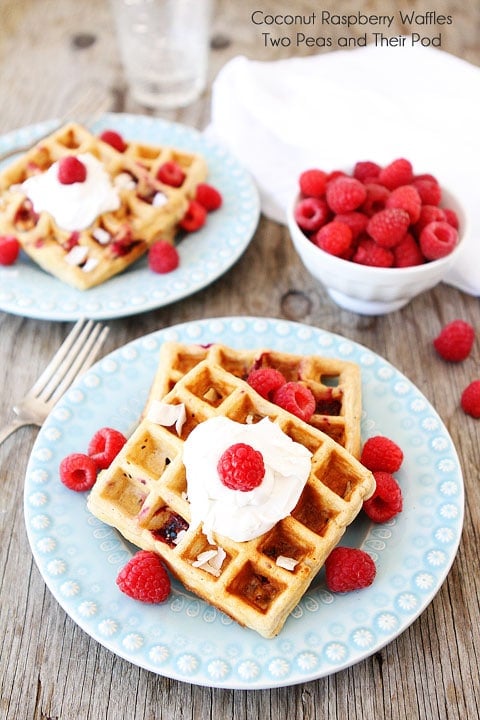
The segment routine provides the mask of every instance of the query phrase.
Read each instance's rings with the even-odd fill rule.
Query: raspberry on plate
[[[186,213],[179,223],[180,228],[187,232],[194,232],[200,229],[205,224],[207,217],[207,211],[200,203],[194,200],[190,200]]]
[[[88,446],[88,454],[96,464],[97,469],[104,469],[108,467],[125,444],[128,439],[119,431],[109,427],[103,427],[97,431],[91,439]]]
[[[322,197],[325,193],[327,178],[327,173],[319,169],[314,168],[305,171],[300,174],[299,181],[300,192],[306,197],[313,197],[318,198]]]
[[[273,402],[279,406],[308,423],[315,411],[316,405],[315,399],[310,389],[301,383],[292,381],[286,383],[276,390],[273,396]]]
[[[327,558],[325,564],[325,576],[328,589],[332,592],[347,592],[365,588],[369,586],[373,583],[376,573],[376,567],[374,562],[370,555],[361,549],[337,546],[330,554]]]
[[[335,213],[342,213],[355,210],[360,207],[365,200],[367,195],[365,185],[355,178],[346,176],[340,177],[328,183],[326,190],[326,199],[329,207]]]
[[[379,435],[368,438],[363,446],[360,461],[366,468],[373,472],[378,471],[393,473],[400,469],[404,457],[403,452],[399,445],[392,440],[384,436]]]
[[[260,395],[266,399],[270,399],[276,390],[286,383],[286,379],[280,371],[274,368],[265,367],[252,369],[247,378],[248,384]]]
[[[175,161],[167,161],[161,165],[157,172],[156,178],[161,182],[172,187],[180,187],[184,182],[186,175],[180,166]]]
[[[179,265],[180,260],[178,251],[174,245],[166,241],[158,240],[151,245],[148,254],[148,263],[149,267],[152,271],[160,274],[164,274],[175,270]]]
[[[20,250],[20,244],[17,238],[12,235],[0,236],[0,265],[7,266],[14,264],[18,257]]]
[[[123,593],[132,598],[147,603],[162,603],[168,598],[171,588],[170,578],[160,557],[154,552],[142,550],[136,553],[117,575],[116,584]]]
[[[347,252],[351,245],[352,241],[352,230],[348,224],[334,220],[324,225],[313,238],[314,244],[326,252],[338,256],[342,256]]]
[[[374,522],[379,523],[387,522],[400,513],[403,507],[403,501],[401,489],[399,485],[391,473],[380,471],[373,472],[376,482],[376,488],[373,494],[369,499],[364,501],[363,508],[368,517]]]
[[[121,134],[116,131],[109,129],[107,129],[100,134],[100,139],[108,144],[122,154],[126,150],[127,144]]]
[[[452,362],[460,362],[467,358],[471,351],[475,340],[475,332],[473,327],[467,322],[460,319],[457,319],[444,326],[439,334],[433,341],[433,345],[440,356],[445,360]]]
[[[252,490],[260,485],[265,475],[265,468],[262,454],[246,443],[236,443],[225,450],[221,456],[218,462],[217,468],[221,482],[230,489],[247,492]]]
[[[435,260],[449,255],[456,246],[458,242],[458,232],[453,226],[446,222],[431,222],[422,230],[419,240],[421,251],[428,260]]]
[[[464,412],[474,418],[480,418],[480,380],[475,380],[468,385],[464,390],[461,396],[461,406]]]
[[[97,475],[97,466],[94,460],[88,455],[81,453],[73,453],[62,459],[59,468],[60,480],[68,488],[77,492],[83,492],[92,488],[96,481]]]
[[[61,184],[67,185],[85,182],[87,175],[87,168],[77,157],[72,155],[73,156],[66,156],[60,159],[58,165],[58,179]]]
[[[221,193],[216,188],[209,184],[205,183],[199,183],[197,186],[195,196],[195,200],[201,204],[208,212],[212,212],[221,207],[223,200]]]

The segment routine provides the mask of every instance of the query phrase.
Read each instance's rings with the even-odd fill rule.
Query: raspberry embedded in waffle
[[[163,398],[163,405],[176,410],[182,408],[183,422],[166,426],[152,420],[147,414],[109,468],[101,473],[88,499],[88,507],[95,516],[119,530],[124,537],[139,547],[159,554],[172,572],[186,587],[242,625],[251,628],[267,638],[277,634],[332,550],[374,489],[374,476],[339,444],[325,434],[259,396],[244,380],[208,360],[202,360],[184,375]],[[201,523],[193,527],[191,507],[187,495],[186,469],[183,460],[184,443],[198,425],[215,418],[226,418],[240,424],[249,425],[268,420],[276,425],[291,440],[304,446],[311,454],[308,477],[293,510],[260,536],[244,542],[234,541],[215,532],[205,533]]]
[[[0,173],[0,234],[16,236],[25,252],[42,268],[59,279],[81,290],[90,288],[121,272],[144,254],[156,239],[172,242],[197,185],[205,180],[207,173],[206,162],[201,155],[165,147],[136,142],[126,142],[122,153],[76,123],[69,123],[40,142]],[[182,170],[184,177],[181,187],[172,187],[157,178],[161,166],[173,160]],[[86,177],[68,167],[58,183],[54,176],[64,160],[73,156],[86,168]],[[38,179],[41,175],[43,187],[39,187]],[[106,199],[103,206],[98,198]],[[71,207],[70,215],[64,211]]]

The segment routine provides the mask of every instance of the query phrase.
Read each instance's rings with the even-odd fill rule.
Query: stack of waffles
[[[126,141],[124,151],[120,152],[76,123],[69,123],[40,142],[0,173],[0,234],[16,236],[24,251],[42,268],[59,279],[81,290],[90,288],[121,272],[144,254],[155,240],[161,239],[173,242],[178,226],[199,183],[205,180],[207,173],[206,162],[201,155],[165,147]],[[56,162],[67,156],[88,154],[100,161],[119,197],[119,208],[101,213],[86,229],[72,231],[60,227],[51,214],[43,211],[37,213],[22,189],[22,184],[30,177],[45,172]],[[164,163],[174,161],[186,175],[181,187],[172,187],[157,180],[158,170]]]
[[[163,346],[159,368],[145,411],[139,425],[110,467],[101,473],[88,499],[88,507],[96,517],[119,530],[124,537],[138,547],[158,553],[172,572],[188,589],[238,622],[267,638],[277,635],[329,555],[374,489],[374,477],[344,446],[319,429],[263,398],[241,377],[251,360],[250,353],[223,347],[204,348],[167,343]],[[187,493],[186,472],[182,457],[184,443],[197,424],[220,415],[243,424],[256,423],[265,418],[277,424],[288,437],[306,447],[311,453],[310,473],[296,505],[290,514],[277,522],[273,528],[253,540],[238,543],[217,534],[206,536],[201,525],[193,528]],[[183,410],[183,425],[166,426],[153,419],[155,401]],[[283,371],[293,367],[293,356],[261,350],[255,357],[280,363]],[[305,357],[305,372],[312,373],[319,358]],[[341,437],[350,437],[345,428]]]

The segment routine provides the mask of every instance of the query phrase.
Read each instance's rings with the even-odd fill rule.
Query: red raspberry
[[[336,214],[334,220],[337,222],[345,224],[349,226],[351,230],[353,239],[357,238],[360,234],[364,232],[368,223],[368,216],[361,212],[355,211],[349,211],[351,212]]]
[[[357,247],[352,257],[352,260],[357,263],[368,266],[377,267],[392,267],[394,262],[394,256],[392,250],[380,246],[372,239],[368,237],[362,237],[358,243]]]
[[[457,230],[446,222],[431,222],[422,230],[419,240],[421,251],[428,260],[435,260],[446,256],[452,252],[458,242],[458,234]]]
[[[179,223],[180,228],[187,232],[194,232],[200,229],[205,224],[207,217],[207,210],[195,200],[190,200],[187,210],[185,214]]]
[[[455,211],[449,208],[443,208],[444,215],[445,217],[445,221],[453,227],[458,230],[459,228],[459,220],[457,215]]]
[[[230,489],[247,492],[252,490],[260,485],[265,474],[265,469],[262,454],[249,445],[244,443],[236,443],[225,450],[216,466],[222,483]]]
[[[113,130],[107,129],[101,133],[99,137],[103,141],[108,144],[122,154],[127,148],[127,144],[124,140],[121,134]]]
[[[317,169],[311,169],[302,172],[299,178],[299,185],[301,193],[306,197],[311,197],[320,198],[325,194],[327,175],[324,171]]]
[[[160,557],[154,552],[142,550],[134,555],[118,574],[116,584],[123,593],[132,598],[147,603],[162,603],[168,598],[171,588],[170,578]]]
[[[97,469],[104,469],[108,467],[117,455],[127,441],[126,437],[119,431],[109,427],[105,427],[98,430],[91,439],[87,449],[88,454],[96,464]]]
[[[390,193],[390,191],[385,187],[376,183],[368,183],[365,185],[367,193],[366,199],[361,207],[361,211],[368,216],[372,216],[376,213],[384,209]]]
[[[394,267],[400,268],[403,267],[410,267],[420,265],[424,263],[425,259],[415,238],[409,233],[407,233],[397,246],[393,247],[394,261]]]
[[[373,436],[366,441],[363,447],[360,460],[363,465],[372,472],[380,471],[382,472],[393,473],[399,470],[403,461],[403,451],[394,441],[384,436]]]
[[[334,170],[327,174],[327,184],[339,178],[343,177],[347,177],[347,173],[345,171],[339,170]]]
[[[284,384],[274,393],[273,398],[274,403],[308,423],[315,411],[316,405],[315,399],[309,388],[298,382],[291,381]]]
[[[334,549],[327,558],[325,564],[326,582],[328,589],[332,592],[346,592],[361,589],[369,586],[372,584],[376,574],[376,568],[373,560],[370,555],[361,549],[339,546]]]
[[[400,158],[395,160],[382,169],[379,174],[378,179],[379,184],[382,184],[390,190],[392,190],[403,185],[407,185],[411,183],[413,179],[413,170],[410,161],[403,158]]]
[[[350,248],[352,240],[352,232],[349,226],[341,222],[333,221],[323,226],[313,238],[313,242],[324,251],[336,256],[342,256]]]
[[[329,206],[333,212],[338,213],[353,211],[360,207],[366,198],[367,192],[364,184],[352,177],[340,177],[327,184],[326,193],[326,199]]]
[[[216,188],[206,183],[200,183],[197,187],[194,199],[204,207],[209,212],[215,211],[222,206],[222,196]]]
[[[85,181],[87,176],[87,170],[84,164],[75,156],[67,156],[59,159],[57,176],[60,183],[68,185],[73,184],[78,182],[81,183]]]
[[[416,223],[420,216],[422,202],[419,194],[416,188],[412,185],[404,185],[393,190],[387,199],[385,205],[386,208],[399,208],[405,210],[408,214],[410,219],[410,223]]]
[[[307,233],[316,232],[328,219],[330,215],[330,211],[325,200],[317,198],[310,197],[299,201],[294,212],[295,219],[300,229]]]
[[[420,215],[418,221],[414,224],[413,231],[417,238],[419,238],[422,230],[429,224],[432,222],[437,222],[446,221],[446,217],[443,209],[432,205],[422,205]]]
[[[409,215],[405,210],[398,208],[387,208],[373,215],[369,221],[367,227],[367,232],[375,241],[380,246],[386,248],[391,248],[398,244],[404,237],[408,229],[410,222]]]
[[[443,359],[452,362],[460,362],[467,358],[471,351],[475,340],[475,332],[473,326],[459,318],[445,325],[437,337],[433,340],[433,344],[436,350]]]
[[[251,370],[247,378],[248,384],[259,394],[266,399],[270,399],[276,390],[286,383],[286,380],[282,373],[278,370],[273,368],[266,367]]]
[[[412,185],[417,189],[423,205],[429,205],[436,206],[440,203],[442,194],[441,187],[433,176],[425,175],[413,178]]]
[[[61,462],[59,468],[60,479],[63,484],[70,489],[78,492],[82,492],[91,489],[95,483],[97,475],[97,466],[92,457],[82,453],[74,453],[65,457]]]
[[[20,244],[17,238],[11,235],[6,235],[4,236],[0,236],[0,265],[6,266],[14,264],[20,252]]]
[[[461,396],[461,406],[465,413],[475,418],[480,418],[480,380],[475,380],[466,387]]]
[[[180,260],[179,254],[175,246],[167,241],[160,240],[153,243],[148,252],[148,264],[150,269],[154,272],[161,274],[165,274],[174,270],[179,266]]]
[[[161,182],[172,187],[180,187],[184,182],[186,175],[180,166],[175,161],[167,161],[160,166],[155,177]]]
[[[373,472],[376,482],[376,488],[372,496],[363,503],[363,508],[368,517],[373,521],[377,523],[382,523],[388,521],[401,512],[403,505],[403,501],[401,489],[393,475],[387,472],[379,471]]]
[[[360,161],[355,164],[353,172],[353,177],[365,184],[370,182],[374,182],[376,178],[378,178],[381,168],[377,163],[370,161]]]

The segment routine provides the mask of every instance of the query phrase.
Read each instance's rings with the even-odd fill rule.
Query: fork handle
[[[0,429],[0,445],[12,434],[18,429],[23,426],[35,424],[30,421],[26,421],[18,419],[16,419],[9,424]]]

